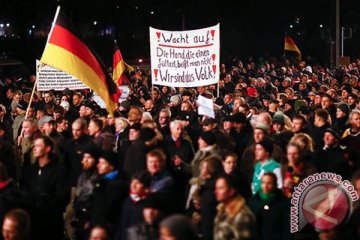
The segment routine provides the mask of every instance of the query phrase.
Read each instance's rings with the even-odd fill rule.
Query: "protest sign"
[[[197,100],[198,108],[198,114],[201,115],[207,116],[211,118],[215,118],[214,108],[213,105],[213,101],[210,99],[204,97],[200,95],[199,96]]]
[[[56,91],[61,91],[68,87],[70,90],[87,89],[90,88],[83,83],[83,82],[71,75],[58,69],[52,67],[46,64],[42,63],[38,60],[36,60],[36,76],[38,80],[37,87],[37,91],[45,91],[53,89]]]
[[[120,87],[119,85],[120,92],[121,90],[121,95],[119,101],[122,100],[126,100],[130,93],[130,89],[128,85],[121,85]]]
[[[152,84],[176,87],[193,87],[213,84],[217,84],[219,80],[220,37],[219,24],[211,27],[201,29],[186,31],[167,31],[156,29],[150,27],[150,40],[151,60]]]

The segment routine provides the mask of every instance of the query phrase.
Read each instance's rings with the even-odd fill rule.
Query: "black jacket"
[[[249,200],[248,205],[251,210],[255,216],[257,221],[257,229],[260,239],[273,240],[287,240],[291,239],[290,228],[290,203],[282,194],[281,190],[276,190],[276,195],[274,199],[270,202],[266,204],[260,197],[258,193]]]
[[[33,232],[32,239],[63,239],[63,214],[66,205],[69,201],[70,192],[68,182],[68,175],[66,170],[62,164],[56,159],[51,159],[49,163],[42,167],[37,163],[30,165],[26,170],[24,174],[23,183],[22,187],[27,193],[30,208],[29,211],[32,221],[32,228]]]
[[[108,179],[103,176],[99,176],[99,177],[95,184],[95,188],[93,194],[91,202],[91,225],[104,224],[112,226],[116,226],[121,209],[121,205],[128,194],[128,184],[117,175],[114,179]]]
[[[81,162],[82,158],[83,150],[87,148],[91,148],[88,146],[95,147],[95,145],[92,141],[90,137],[88,135],[84,135],[78,139],[70,139],[66,142],[65,146],[64,163],[65,167],[69,170],[70,176],[70,182],[71,186],[76,186],[77,182],[77,180],[82,170],[82,166]]]

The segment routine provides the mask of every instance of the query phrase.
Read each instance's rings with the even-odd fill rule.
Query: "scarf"
[[[130,197],[132,201],[132,202],[136,203],[148,197],[148,193],[147,192],[141,193],[143,194],[139,194],[131,192],[130,193]]]
[[[263,202],[264,204],[268,204],[272,202],[275,198],[276,197],[276,193],[275,192],[271,192],[266,194],[267,193],[264,193],[262,189],[260,189],[259,194],[260,198]]]
[[[8,180],[4,180],[6,181],[1,181],[0,184],[0,189],[1,189],[7,186],[9,182]]]
[[[113,180],[117,178],[115,177],[117,177],[119,173],[118,170],[114,170],[114,171],[108,173],[103,176],[104,179],[109,180]]]

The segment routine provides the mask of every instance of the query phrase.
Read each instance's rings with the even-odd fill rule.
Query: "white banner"
[[[45,91],[53,89],[56,91],[61,91],[67,88],[71,90],[88,89],[89,87],[83,83],[83,82],[71,75],[58,69],[52,67],[46,64],[42,63],[38,60],[36,60],[36,76],[38,80],[37,85],[37,91]]]
[[[176,87],[193,87],[213,84],[217,84],[219,80],[220,36],[219,24],[207,28],[188,31],[167,31],[156,29],[150,27],[150,42],[151,58],[152,84],[157,85],[162,85]]]

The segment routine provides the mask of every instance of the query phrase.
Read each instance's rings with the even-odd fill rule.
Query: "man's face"
[[[99,127],[92,121],[90,121],[88,128],[88,134],[91,136],[95,136],[97,132],[98,133],[99,131]]]
[[[73,105],[77,106],[78,105],[80,104],[80,97],[78,95],[74,95],[73,98]]]
[[[44,99],[45,103],[47,103],[51,102],[52,99],[50,94],[49,93],[45,93],[44,95]]]
[[[54,125],[51,123],[44,123],[43,128],[42,126],[42,130],[46,135],[50,135],[54,129]]]
[[[61,117],[63,115],[59,112],[55,112],[54,111],[53,116],[55,120]]]
[[[34,114],[34,108],[32,107],[30,107],[28,113],[27,118],[28,116],[28,118],[33,116]]]
[[[157,209],[149,207],[145,207],[143,210],[143,214],[144,220],[147,224],[152,225],[160,216],[160,211]]]
[[[8,89],[6,93],[6,97],[9,99],[13,98],[13,93],[11,89]]]
[[[259,129],[254,129],[253,138],[254,136],[254,142],[257,143],[263,140],[264,139],[266,135],[263,130]]]
[[[223,162],[223,165],[225,173],[228,174],[232,173],[235,169],[237,162],[234,156],[228,156],[228,158],[227,156]]]
[[[16,240],[17,224],[15,221],[9,218],[5,218],[3,222],[2,229],[2,233],[4,240]]]
[[[236,191],[228,186],[227,182],[223,178],[219,178],[216,182],[215,191],[216,200],[219,202],[223,202],[234,196],[234,195]]]
[[[346,116],[347,115],[343,112],[338,108],[337,107],[336,114],[336,118],[339,119],[340,119]]]
[[[177,123],[175,124],[170,128],[171,134],[174,139],[177,139],[181,137],[183,127],[181,123]]]
[[[136,129],[130,129],[129,132],[129,139],[130,141],[134,141],[138,139],[139,139],[140,135],[140,131]]]
[[[332,134],[328,132],[325,132],[324,135],[324,144],[327,146],[333,146],[337,144],[337,140],[335,136]]]
[[[79,117],[85,117],[87,113],[86,111],[86,107],[85,106],[81,106],[79,110]]]
[[[230,82],[231,78],[230,74],[226,74],[224,80],[225,84],[226,83]]]
[[[326,97],[322,97],[321,102],[322,109],[329,109],[332,103],[332,102],[329,98],[325,96]]]
[[[209,146],[201,137],[198,139],[198,145],[200,150],[201,150]]]
[[[130,189],[131,193],[132,193],[136,194],[141,195],[145,193],[146,193],[146,188],[143,183],[142,183],[137,179],[132,179],[131,183],[130,184]]]
[[[224,99],[224,103],[227,104],[231,103],[232,99],[230,95],[225,95]]]
[[[17,94],[14,96],[14,100],[17,102],[18,102],[22,99],[22,95],[21,94]]]
[[[255,157],[256,161],[263,161],[268,159],[269,158],[269,154],[262,145],[258,144],[256,144],[255,149]]]
[[[353,128],[360,129],[360,115],[358,112],[357,114],[353,114],[351,118],[350,123]]]
[[[108,238],[107,234],[105,230],[101,228],[94,228],[91,232],[89,239],[90,240],[107,240]]]
[[[224,120],[223,125],[224,130],[231,130],[233,126],[232,122],[228,121],[225,121]]]
[[[64,131],[68,129],[68,120],[65,120],[65,119],[60,123],[59,123],[58,127],[63,131]]]
[[[164,112],[161,112],[159,115],[159,123],[163,125],[164,125],[168,122],[169,118],[168,114]]]
[[[274,191],[276,187],[276,182],[275,184],[272,178],[273,177],[268,176],[267,177],[266,175],[262,177],[261,182],[261,187],[262,191],[266,194],[270,193]]]
[[[86,107],[86,116],[91,116],[95,113],[94,112],[90,107]]]
[[[49,148],[51,147],[46,146],[43,139],[37,139],[34,141],[33,152],[33,156],[36,158],[40,158],[46,156],[49,151],[50,151]]]
[[[31,126],[30,122],[26,121],[25,122],[24,121],[22,125],[23,133],[24,137],[30,137],[31,135],[35,130],[35,128]]]
[[[300,158],[300,153],[297,148],[293,146],[289,146],[287,149],[287,159],[290,165],[294,166],[299,160]]]
[[[300,119],[293,119],[292,124],[292,131],[293,133],[297,133],[301,132],[301,131],[303,127],[302,120]]]
[[[114,166],[113,166],[107,162],[104,158],[100,157],[97,166],[98,171],[99,175],[107,174],[108,173],[114,170]]]
[[[73,137],[75,140],[80,138],[80,137],[84,135],[84,131],[81,127],[80,124],[74,123],[73,123],[72,127],[72,131]]]
[[[88,170],[95,166],[96,161],[95,160],[93,156],[88,153],[84,153],[83,156],[81,163],[82,163],[83,170]]]
[[[145,102],[144,108],[148,110],[151,110],[153,108],[154,104],[153,105],[153,100],[149,99]]]
[[[151,175],[153,175],[159,172],[160,172],[161,168],[161,166],[159,158],[156,156],[148,156],[147,159],[147,169]]]

